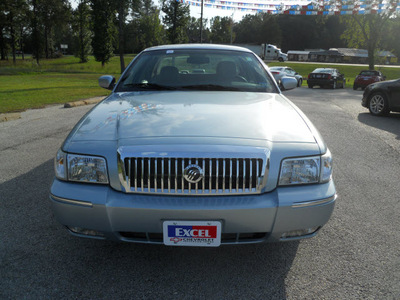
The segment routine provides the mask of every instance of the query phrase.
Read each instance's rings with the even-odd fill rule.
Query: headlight
[[[317,183],[323,183],[327,182],[331,179],[332,173],[332,158],[329,150],[322,156],[307,157],[297,158],[293,158],[282,160],[280,175],[278,184],[282,186],[289,185],[295,185]]]
[[[93,156],[79,155],[71,154],[67,154],[60,150],[59,150],[56,157],[55,162],[55,170],[57,178],[65,180],[80,182],[95,183],[108,184],[108,176],[106,162],[104,158]]]

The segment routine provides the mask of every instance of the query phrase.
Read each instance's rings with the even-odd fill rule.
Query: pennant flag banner
[[[210,8],[226,10],[237,11],[252,13],[287,14],[294,15],[351,15],[395,13],[400,13],[400,2],[396,2],[399,0],[390,1],[385,3],[378,3],[373,0],[360,0],[356,1],[352,0],[339,0],[335,1],[329,0],[320,0],[314,1],[310,5],[310,1],[302,0],[269,0],[265,1],[251,0],[228,1],[218,0],[203,0],[203,4],[205,8]],[[194,6],[201,6],[201,0],[176,0],[179,2],[188,4]],[[347,3],[352,3],[348,5]]]

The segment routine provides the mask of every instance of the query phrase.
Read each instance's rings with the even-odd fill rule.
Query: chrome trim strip
[[[230,170],[229,185],[229,192],[232,193],[232,159],[228,160],[230,161]]]
[[[203,164],[202,162],[203,172],[202,187],[202,194],[206,193],[205,192],[205,183],[206,179],[205,178],[206,174],[205,169],[206,171],[206,163],[204,157],[203,159]]]
[[[209,162],[210,169],[209,170],[209,193],[212,193],[212,159],[210,159]]]
[[[249,186],[249,191],[252,191],[252,185],[253,175],[252,177],[253,171],[252,167],[253,165],[253,161],[255,160],[251,159],[250,160],[250,171]]]
[[[53,200],[58,202],[62,202],[68,204],[78,205],[88,207],[93,207],[93,204],[91,202],[76,200],[68,199],[55,196],[52,194],[51,193],[50,198]]]
[[[243,159],[243,177],[242,175],[243,181],[243,192],[245,192],[246,188],[246,159]]]
[[[135,192],[137,192],[137,173],[138,175],[137,166],[138,162],[136,161],[138,161],[136,157],[134,160],[135,160],[135,170],[134,174],[135,178],[134,184]]]
[[[292,204],[292,208],[301,208],[313,206],[322,205],[336,200],[337,196],[337,194],[334,194],[336,195],[327,198],[313,201],[299,202]]]
[[[141,191],[144,192],[144,160],[142,157],[141,162]]]
[[[184,169],[185,169],[184,164],[184,159],[181,159],[181,193],[184,194]],[[190,183],[188,183],[189,185],[189,190],[190,188]]]
[[[215,179],[216,193],[220,192],[219,191],[218,178],[219,180],[219,161],[220,160],[216,159],[216,174]]]
[[[150,181],[151,175],[150,177],[151,173],[151,158],[146,159],[148,160],[148,178],[147,182],[148,186],[147,191],[150,192],[151,192],[151,179]]]
[[[128,159],[128,169],[126,173],[127,175],[126,180],[125,180],[127,185],[127,189],[130,190],[131,188],[131,159]],[[124,164],[125,166],[125,163]]]
[[[178,191],[178,184],[177,180],[178,170],[178,159],[175,159],[175,177],[174,175],[175,179],[175,192],[177,195]]]
[[[236,162],[236,193],[240,192],[239,191],[239,159],[237,159]]]
[[[198,182],[196,182],[195,185],[195,193],[198,194]],[[196,159],[195,163],[198,167],[199,166],[198,159]]]
[[[157,181],[158,177],[157,166],[158,161],[156,159],[154,162],[155,175],[154,173],[154,189],[157,190]]]
[[[164,159],[166,158],[161,158],[161,166],[162,170],[161,175],[161,191],[163,194],[164,190]]]
[[[223,159],[223,170],[222,181],[223,179],[222,184],[222,191],[223,193],[227,192],[225,190],[225,185],[226,169],[226,161],[227,160]]]

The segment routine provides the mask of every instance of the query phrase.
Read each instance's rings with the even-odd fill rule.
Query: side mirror
[[[103,75],[105,76],[101,76],[98,80],[100,88],[101,87],[106,89],[111,90],[114,88],[116,80],[115,77],[114,77],[110,75]]]
[[[281,85],[282,83],[283,90],[290,90],[296,88],[298,83],[296,79],[291,77],[283,77],[281,80]]]

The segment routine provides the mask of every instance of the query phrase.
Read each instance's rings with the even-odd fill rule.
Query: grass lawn
[[[120,75],[120,64],[118,56],[113,57],[110,62],[103,67],[90,56],[89,62],[81,64],[78,58],[70,56],[57,59],[41,60],[39,66],[30,56],[23,60],[19,57],[15,66],[13,65],[12,60],[6,61],[0,61],[0,113],[2,113],[25,110],[29,108],[39,108],[49,104],[58,104],[98,96],[107,96],[110,92],[98,86],[98,78],[102,75],[106,74],[115,76],[118,79]],[[275,62],[268,65],[273,66],[290,66],[305,78],[317,67],[333,67],[338,69],[345,74],[347,87],[351,88],[353,84],[355,76],[366,67],[339,65],[320,64],[282,63]],[[388,79],[400,78],[400,68],[379,68]],[[125,55],[125,62],[126,65],[133,59],[134,55]],[[307,85],[305,80],[302,85]]]
[[[97,62],[91,56],[89,62],[83,64],[79,63],[79,59],[71,56],[58,59],[41,60],[39,66],[29,57],[24,60],[18,58],[16,66],[12,65],[12,60],[6,61],[0,61],[0,113],[25,110],[29,108],[40,108],[46,105],[51,104],[63,103],[98,96],[107,96],[110,92],[98,86],[98,78],[102,75],[107,74],[115,76],[117,80],[120,75],[120,67],[119,57],[113,57],[111,61],[102,68],[101,63]],[[125,55],[125,62],[126,65],[131,61],[134,55]]]

